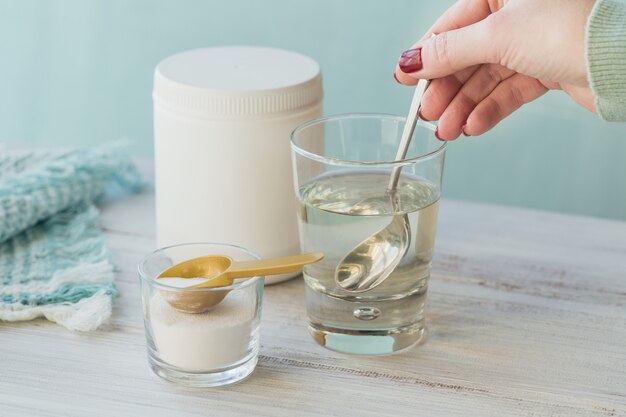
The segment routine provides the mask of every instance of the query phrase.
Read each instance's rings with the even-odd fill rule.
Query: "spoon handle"
[[[420,79],[415,89],[408,115],[407,116],[395,159],[397,161],[405,159],[418,119],[418,115],[421,105],[422,98],[429,84],[429,80],[425,79]],[[397,187],[400,175],[402,169],[402,165],[393,167],[392,173],[388,187],[388,192],[393,192]]]
[[[428,79],[420,79],[417,84],[406,120],[395,159],[397,161],[405,159],[408,149],[411,140],[418,120],[418,116],[421,105],[422,98],[430,82]],[[402,168],[402,165],[393,168],[388,188],[387,192],[392,193],[396,190]],[[436,33],[431,33],[431,38],[435,37]]]
[[[304,265],[320,261],[324,257],[323,253],[308,253],[304,254],[277,258],[265,259],[254,261],[234,262],[226,273],[230,279],[248,277],[280,274],[297,271]]]

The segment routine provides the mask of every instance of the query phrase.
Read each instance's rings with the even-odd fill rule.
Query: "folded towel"
[[[111,316],[112,304],[115,295],[114,268],[109,259],[102,234],[98,224],[98,211],[93,202],[114,185],[130,191],[138,191],[143,185],[137,169],[119,146],[106,146],[93,149],[77,149],[61,151],[11,151],[0,154],[0,320],[11,321],[28,320],[43,316],[72,330],[83,331],[94,330]]]

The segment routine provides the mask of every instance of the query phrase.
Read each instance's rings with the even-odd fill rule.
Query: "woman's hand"
[[[595,0],[459,0],[437,20],[425,37],[400,57],[394,76],[402,84],[413,85],[421,78],[433,79],[423,99],[420,115],[424,120],[439,120],[438,137],[443,140],[453,140],[463,133],[468,136],[479,135],[487,131],[524,104],[538,98],[550,89],[560,89],[570,95],[577,103],[591,111],[595,111],[594,100],[588,81],[585,51],[585,28]],[[430,33],[437,33],[436,37],[430,39]]]

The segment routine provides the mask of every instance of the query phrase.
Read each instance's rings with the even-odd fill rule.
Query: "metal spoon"
[[[227,256],[214,255],[195,258],[177,264],[160,273],[157,280],[166,285],[171,286],[173,290],[161,289],[161,293],[171,306],[186,313],[202,313],[219,304],[228,294],[229,290],[194,291],[194,289],[223,287],[232,285],[234,279],[287,273],[297,271],[304,265],[320,261],[325,256],[321,253],[309,253],[299,255],[277,258],[252,261],[238,262]],[[189,285],[185,285],[185,281],[189,281]],[[186,292],[185,289],[193,289]]]
[[[335,281],[343,289],[352,292],[364,292],[372,289],[381,284],[397,267],[410,247],[411,237],[410,223],[407,214],[394,215],[390,224],[360,243],[340,260],[335,270]],[[405,158],[416,125],[422,98],[429,84],[429,80],[419,80],[413,96],[411,105],[402,134],[395,161]],[[393,168],[387,191],[392,203],[393,213],[397,212],[400,207],[396,191],[402,169],[402,165]]]

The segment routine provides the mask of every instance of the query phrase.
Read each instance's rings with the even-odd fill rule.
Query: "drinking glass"
[[[241,247],[214,243],[190,243],[172,246],[156,250],[144,258],[138,267],[140,280],[149,367],[156,375],[166,380],[189,386],[208,387],[230,384],[241,380],[251,374],[256,366],[259,348],[259,332],[264,276],[234,280],[231,286],[211,288],[177,288],[160,283],[157,277],[164,271],[174,265],[194,258],[212,255],[226,255],[237,261],[251,261],[261,259],[257,255]],[[226,295],[220,303],[201,313],[191,313],[184,311],[185,303],[206,303],[207,297],[220,299],[226,291]]]
[[[398,352],[419,342],[425,330],[424,309],[434,243],[446,144],[436,139],[433,124],[418,121],[405,160],[394,160],[405,122],[403,117],[381,114],[347,114],[318,119],[304,124],[294,130],[291,139],[301,245],[304,252],[324,252],[325,258],[320,262],[304,267],[305,292],[309,331],[319,344],[333,350],[347,353],[375,355]],[[396,216],[406,216],[410,227],[410,244],[400,263],[380,285],[363,292],[348,291],[339,286],[334,276],[340,260],[360,243],[389,225]],[[401,175],[395,192],[388,189],[392,171],[401,167]],[[367,256],[390,256],[380,251],[382,246],[373,249]],[[393,233],[387,238],[397,239]]]

